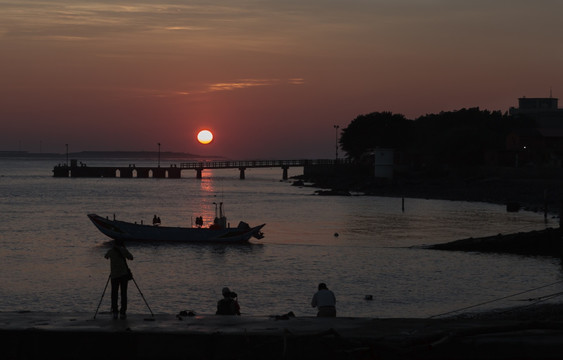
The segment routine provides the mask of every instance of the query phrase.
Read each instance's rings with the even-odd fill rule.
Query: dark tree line
[[[387,112],[376,112],[356,117],[342,132],[339,141],[341,147],[351,159],[358,160],[371,150],[378,148],[391,148],[414,157],[423,158],[425,163],[476,165],[483,164],[486,151],[502,151],[505,147],[507,135],[514,129],[534,126],[533,121],[523,118],[514,118],[499,111],[489,111],[476,108],[470,108],[455,111],[424,115],[414,120],[406,119],[404,115]]]

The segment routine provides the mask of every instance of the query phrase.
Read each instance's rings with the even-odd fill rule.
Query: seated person
[[[222,290],[223,299],[219,300],[217,304],[217,308],[216,315],[241,315],[240,311],[240,307],[237,300],[237,294],[230,291],[229,287],[224,287]]]
[[[334,293],[330,290],[328,288],[325,283],[320,283],[318,286],[318,291],[314,295],[311,303],[312,307],[317,307],[318,309],[317,317],[336,317],[336,307],[335,309],[336,299]]]

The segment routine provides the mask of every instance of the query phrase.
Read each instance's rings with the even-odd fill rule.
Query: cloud
[[[177,4],[159,4],[145,3],[115,4],[111,2],[95,1],[35,1],[20,0],[16,1],[4,1],[0,3],[0,32],[5,36],[57,38],[57,37],[106,38],[111,34],[131,34],[148,32],[156,30],[199,30],[205,27],[194,25],[197,14],[206,13],[204,8],[196,6]]]
[[[341,31],[336,24],[343,21],[329,11],[334,5],[328,6],[313,1],[311,5],[298,2],[254,1],[225,1],[217,0],[188,4],[172,0],[153,2],[138,2],[128,1],[116,3],[106,0],[48,0],[44,1],[32,0],[0,0],[0,33],[5,38],[54,40],[93,39],[103,42],[128,44],[134,41],[176,43],[180,49],[186,44],[196,44],[201,47],[220,49],[241,49],[255,51],[280,53],[297,48],[305,36],[331,37],[327,30]],[[196,36],[186,37],[187,32],[198,34]]]
[[[227,82],[212,83],[204,86],[203,89],[191,91],[176,91],[170,94],[172,96],[183,96],[210,93],[224,91],[236,91],[254,87],[273,86],[278,86],[287,84],[292,85],[304,85],[304,79],[300,78],[293,78],[291,79],[243,79]],[[161,93],[157,96],[164,97],[163,93]]]
[[[167,26],[169,27],[165,27],[162,29],[169,31],[200,31],[208,29],[207,27],[197,26]]]
[[[251,87],[262,86],[270,86],[278,84],[281,82],[279,79],[241,79],[232,82],[218,83],[210,84],[205,92],[225,91],[229,91],[242,89]]]
[[[303,85],[305,82],[303,78],[291,78],[293,79],[289,79],[288,82],[289,84],[298,85]]]
[[[189,96],[207,94],[216,92],[231,91],[236,91],[254,87],[263,87],[289,85],[303,85],[306,81],[302,78],[278,79],[250,79],[240,79],[232,81],[204,84],[192,90],[187,89],[175,90],[152,89],[136,88],[131,88],[127,89],[123,88],[112,88],[107,90],[121,94],[129,94],[126,96],[141,97],[148,97],[163,98]],[[100,87],[97,91],[104,91]]]

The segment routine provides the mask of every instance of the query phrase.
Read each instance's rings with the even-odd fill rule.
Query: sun
[[[199,132],[197,136],[197,140],[202,144],[208,144],[212,142],[213,140],[213,135],[211,131],[207,130],[203,130]]]

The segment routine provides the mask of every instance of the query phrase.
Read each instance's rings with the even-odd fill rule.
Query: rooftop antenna
[[[550,85],[550,98],[552,98],[552,88]]]

